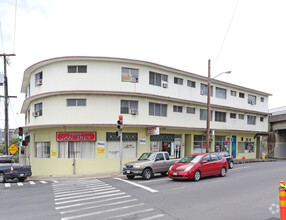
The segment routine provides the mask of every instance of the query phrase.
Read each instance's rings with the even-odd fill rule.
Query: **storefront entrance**
[[[181,145],[182,139],[180,134],[162,134],[158,135],[150,135],[150,151],[154,152],[163,151],[167,151],[171,157],[180,158],[181,156]]]

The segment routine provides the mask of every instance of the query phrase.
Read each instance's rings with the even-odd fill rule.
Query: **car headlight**
[[[193,166],[189,166],[183,171],[190,171]]]
[[[133,167],[137,169],[141,168],[141,165],[134,165]]]
[[[127,168],[126,167],[126,165],[123,165],[123,169]]]
[[[168,169],[171,170],[172,170],[173,165]]]

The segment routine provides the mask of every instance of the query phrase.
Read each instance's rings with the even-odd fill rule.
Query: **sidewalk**
[[[268,158],[264,160],[262,159],[232,159],[234,160],[234,164],[250,163],[261,162],[273,162],[278,160],[276,159],[274,159]]]

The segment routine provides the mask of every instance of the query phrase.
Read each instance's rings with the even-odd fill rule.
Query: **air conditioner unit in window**
[[[204,95],[205,94],[203,90],[201,90],[201,95]]]
[[[36,81],[36,84],[37,86],[42,85],[42,79],[40,79]]]
[[[253,105],[256,103],[254,101],[250,101],[250,104]]]
[[[35,111],[37,112],[33,112],[33,116],[36,117],[38,117],[40,115],[39,112],[40,111]]]
[[[164,88],[168,88],[168,83],[164,81],[162,83],[162,87]]]
[[[131,116],[132,115],[137,115],[138,114],[138,110],[136,109],[130,109]]]

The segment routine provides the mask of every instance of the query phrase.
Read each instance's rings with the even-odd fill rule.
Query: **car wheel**
[[[162,176],[166,176],[167,174],[167,172],[162,172],[160,173]]]
[[[146,168],[143,172],[142,176],[144,180],[148,180],[151,179],[152,175],[152,170],[148,168]]]
[[[133,175],[127,175],[127,178],[130,179],[134,179],[136,177]]]
[[[232,161],[231,161],[229,165],[229,168],[232,169],[234,165]]]
[[[201,174],[199,170],[195,171],[193,179],[195,181],[199,181],[201,177]]]
[[[0,183],[5,183],[6,181],[5,174],[4,173],[0,173]]]
[[[221,178],[222,177],[226,176],[226,168],[224,167],[222,167],[220,174]]]
[[[18,178],[19,183],[20,182],[23,182],[27,179],[25,178]]]

